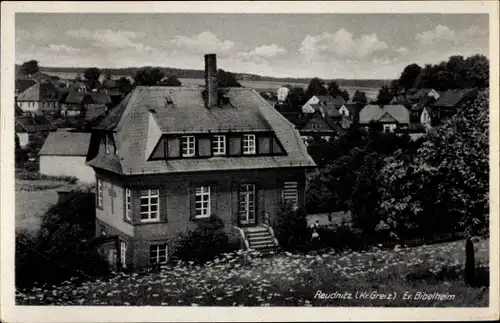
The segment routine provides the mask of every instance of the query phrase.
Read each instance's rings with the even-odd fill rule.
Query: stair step
[[[247,236],[247,239],[250,240],[258,240],[273,239],[272,235],[268,234],[267,235],[251,236]]]
[[[274,241],[272,240],[266,240],[264,241],[255,241],[249,242],[249,245],[252,246],[260,246],[275,245]]]
[[[270,232],[268,231],[265,231],[261,232],[250,232],[245,234],[248,236],[263,236],[270,235]]]
[[[275,246],[274,241],[266,241],[264,242],[257,242],[249,243],[249,246],[252,248],[272,247],[274,247]]]
[[[247,227],[249,228],[245,228],[245,233],[249,234],[256,233],[265,232],[269,232],[268,228],[262,227]]]

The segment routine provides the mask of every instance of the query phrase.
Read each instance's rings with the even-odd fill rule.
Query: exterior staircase
[[[262,225],[260,226],[243,228],[244,238],[248,243],[246,243],[248,249],[252,249],[261,252],[263,255],[267,255],[278,250],[279,246],[278,242],[271,227],[266,225]]]

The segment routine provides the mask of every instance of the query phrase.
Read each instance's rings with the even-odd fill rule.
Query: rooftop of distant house
[[[38,155],[67,156],[86,156],[88,149],[90,141],[91,134],[89,133],[58,132],[53,132],[48,135]]]
[[[443,92],[437,101],[432,105],[435,107],[453,108],[457,106],[461,102],[466,99],[473,98],[478,93],[478,89],[474,88],[470,89],[460,89],[450,90]]]
[[[43,114],[35,115],[19,115],[15,117],[15,132],[23,132],[32,133],[56,130],[56,126]]]
[[[405,124],[409,124],[409,110],[405,106],[401,105],[372,105],[368,104],[360,111],[359,120],[360,124],[367,124],[373,121],[380,122],[395,122]]]

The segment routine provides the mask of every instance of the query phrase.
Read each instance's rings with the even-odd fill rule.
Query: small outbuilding
[[[48,135],[40,151],[40,173],[44,175],[57,176],[73,176],[78,178],[81,182],[90,183],[95,182],[95,177],[93,169],[85,164],[86,157],[90,141],[90,133],[54,132]]]

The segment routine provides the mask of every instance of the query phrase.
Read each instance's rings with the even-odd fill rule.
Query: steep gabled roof
[[[472,88],[474,89],[464,89],[450,90],[442,93],[438,100],[432,105],[435,107],[440,107],[453,108],[455,107],[464,100],[473,97],[477,95],[478,89]]]
[[[49,134],[44,143],[38,155],[76,156],[86,156],[88,151],[90,140],[91,133],[83,133],[61,132],[54,132]]]
[[[16,132],[27,132],[31,133],[56,130],[55,125],[44,115],[36,115],[32,116],[29,115],[25,116],[16,116]]]
[[[36,81],[29,79],[16,79],[15,84],[15,90],[19,92],[20,93],[24,92],[26,90],[36,84]]]
[[[81,104],[86,96],[90,98],[91,98],[92,103],[97,104],[107,104],[111,103],[111,99],[109,95],[105,93],[99,92],[91,92],[75,91],[71,91],[66,98],[65,102],[71,104]]]
[[[228,102],[217,107],[207,108],[203,96],[203,87],[166,87],[160,86],[150,87],[138,86],[94,129],[114,132],[114,138],[120,154],[116,160],[106,160],[99,154],[87,162],[90,166],[128,174],[169,173],[201,171],[212,171],[288,167],[308,167],[315,166],[305,147],[295,126],[267,103],[256,91],[246,88],[228,88],[223,92]],[[272,156],[255,156],[249,157],[148,160],[147,150],[153,137],[158,137],[157,131],[164,134],[181,133],[213,133],[230,131],[235,132],[272,132],[285,150],[286,155]]]
[[[25,132],[32,133],[50,131],[56,130],[56,127],[45,115],[41,114],[42,115],[26,116],[16,116],[15,121],[15,132]]]
[[[387,113],[399,123],[408,124],[410,115],[408,109],[401,105],[386,105],[382,106],[376,105],[366,105],[360,112],[359,119],[359,123],[364,124],[368,124],[372,121],[377,121],[381,118]]]
[[[32,86],[27,89],[23,92],[18,95],[17,98],[18,101],[34,101],[39,102],[43,101],[45,102],[58,101],[59,94],[55,86],[49,82],[42,83],[38,82]]]
[[[340,96],[333,97],[329,95],[317,95],[316,97],[318,98],[320,102],[329,103],[333,104],[334,105],[341,105],[347,102]]]

